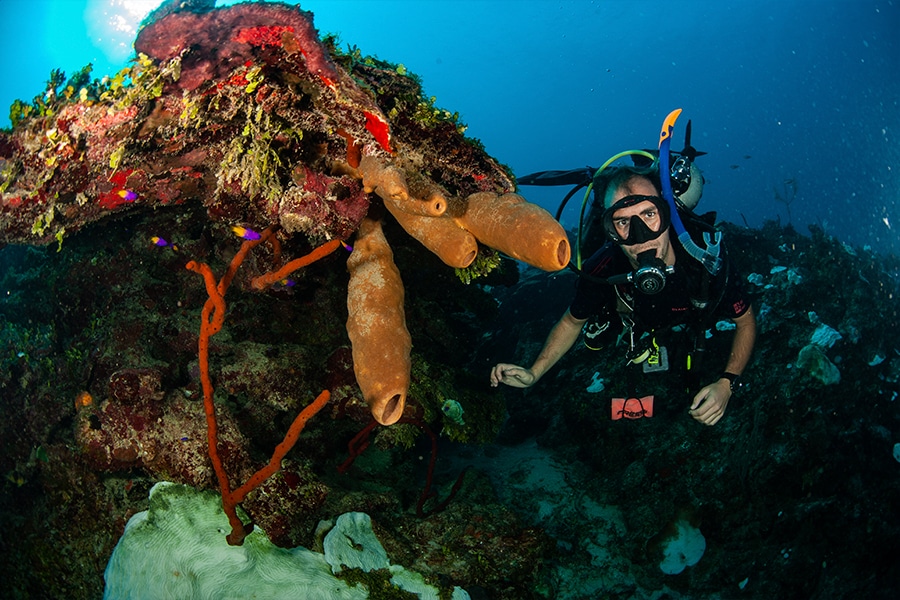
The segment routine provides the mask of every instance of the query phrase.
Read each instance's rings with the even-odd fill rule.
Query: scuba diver
[[[690,146],[690,121],[687,126],[685,149],[670,153],[669,142],[680,108],[669,115],[663,125],[658,153],[640,150],[616,154],[591,176],[591,170],[542,172],[519,179],[519,184],[556,185],[576,182],[575,190],[587,186],[579,226],[574,269],[580,275],[570,307],[551,330],[539,355],[529,368],[507,363],[495,364],[490,373],[491,386],[506,385],[522,388],[533,386],[573,346],[583,330],[585,346],[596,350],[626,344],[628,398],[612,399],[612,419],[652,416],[652,396],[638,398],[633,374],[638,366],[645,372],[668,371],[668,353],[656,340],[674,328],[691,327],[695,334],[694,348],[686,354],[685,369],[689,377],[696,372],[696,359],[702,355],[706,330],[723,319],[734,323],[734,336],[720,376],[694,394],[689,410],[692,417],[705,425],[715,425],[722,417],[752,353],[756,335],[755,313],[726,256],[721,234],[714,226],[715,214],[699,216],[693,212],[702,192],[703,178],[693,159],[702,154]],[[609,240],[581,264],[581,246],[599,239],[599,231]],[[593,190],[594,199],[586,232],[583,228],[585,207]],[[634,165],[611,167],[612,162],[630,154]],[[570,193],[557,213],[558,218]]]

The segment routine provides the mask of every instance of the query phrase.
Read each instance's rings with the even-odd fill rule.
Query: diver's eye
[[[660,219],[658,211],[654,209],[650,209],[652,210],[648,210],[641,215],[644,223],[653,231],[657,231],[660,224]]]

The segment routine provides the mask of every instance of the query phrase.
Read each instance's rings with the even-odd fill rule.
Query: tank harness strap
[[[629,304],[629,299],[620,291],[618,286],[612,286],[616,294],[616,311],[623,325],[623,335],[627,336],[627,340],[629,345],[626,355],[629,361],[632,360],[634,351],[636,347],[635,332],[634,309],[633,304]]]
[[[706,330],[712,326],[712,316],[723,299],[730,274],[727,261],[724,261],[725,267],[715,277],[705,269],[699,269],[699,279],[691,298],[693,318],[688,322],[688,327],[695,330],[693,349],[686,353],[684,368],[684,376],[685,390],[689,392],[697,387],[699,380],[699,369],[705,356],[706,340]],[[634,366],[642,364],[641,355],[650,352],[650,348],[656,346],[655,336],[672,328],[647,332],[652,336],[649,345],[640,343],[642,333],[635,321],[633,300],[621,292],[618,286],[613,286],[616,293],[616,310],[623,324],[623,334],[628,344],[626,355],[629,364],[626,369],[628,393],[633,396],[636,392],[638,377]],[[713,277],[721,278],[722,282],[714,301],[710,301]]]
[[[730,275],[730,267],[727,260],[723,260],[723,267],[716,277],[721,278],[721,284],[717,296],[714,301],[710,301],[710,292],[713,276],[703,268],[696,298],[691,298],[697,317],[691,325],[696,328],[693,348],[686,356],[684,384],[686,391],[696,390],[699,384],[699,369],[705,359],[706,339],[706,330],[713,326],[713,315],[724,297]]]

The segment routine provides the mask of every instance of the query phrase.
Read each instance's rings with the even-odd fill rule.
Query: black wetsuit
[[[677,242],[673,244],[676,254],[674,273],[667,274],[664,288],[658,294],[648,295],[638,291],[632,283],[613,285],[583,277],[579,279],[574,298],[568,310],[575,319],[591,319],[591,326],[585,329],[585,346],[596,350],[614,346],[627,321],[631,321],[631,336],[626,329],[624,359],[637,361],[631,367],[613,358],[613,364],[625,365],[625,378],[617,381],[615,394],[625,393],[624,397],[638,397],[670,391],[673,382],[680,382],[685,392],[693,393],[699,384],[700,371],[705,341],[705,331],[717,321],[738,318],[749,310],[750,302],[741,283],[741,279],[726,261],[715,277],[706,275],[703,266],[693,258]],[[633,268],[620,247],[609,242],[587,260],[582,271],[591,276],[604,279],[631,272]],[[646,381],[637,375],[646,365],[638,358],[648,347],[648,339],[659,347],[667,347],[666,365],[682,365],[678,379],[665,378]],[[680,324],[693,334],[686,338],[672,329]],[[678,411],[679,403],[667,403],[666,411]],[[696,308],[696,304],[705,298],[706,308]],[[652,334],[650,338],[641,338],[644,333]],[[677,336],[683,341],[672,344]]]
[[[616,286],[580,277],[569,311],[575,319],[604,318],[616,318],[617,291],[626,304],[633,308],[632,318],[637,331],[646,332],[667,330],[676,325],[698,323],[702,317],[704,322],[741,317],[749,308],[750,302],[739,278],[726,263],[718,276],[709,279],[708,309],[699,312],[692,299],[702,296],[703,267],[691,257],[675,242],[676,261],[674,273],[666,276],[666,284],[662,291],[654,295],[642,294],[630,282]],[[586,261],[582,271],[591,276],[603,279],[633,271],[632,266],[621,248],[612,243],[607,243]]]

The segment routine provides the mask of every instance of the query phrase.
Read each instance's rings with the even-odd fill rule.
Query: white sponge
[[[439,599],[440,590],[425,583],[421,575],[390,563],[384,549],[373,532],[370,517],[363,513],[350,513],[340,516],[335,527],[325,539],[325,555],[302,548],[285,549],[273,545],[261,529],[254,529],[240,546],[230,546],[225,539],[230,527],[218,494],[168,482],[159,482],[150,490],[149,510],[132,516],[111,556],[105,572],[104,600],[245,600],[250,597],[259,600],[366,600],[369,592],[361,583],[352,587],[334,575],[344,566],[367,571],[389,569],[393,585],[426,599]],[[452,591],[452,600],[470,600],[466,592],[457,586]]]
[[[264,599],[303,598],[307,600],[351,600],[368,598],[367,590],[361,586],[350,587],[343,581],[334,577],[324,556],[301,547],[289,550],[274,546],[259,528],[248,534],[242,546],[229,546],[225,540],[230,526],[221,506],[221,497],[213,492],[201,492],[187,486],[160,481],[151,489],[149,510],[135,515],[131,518],[108,563],[105,574],[104,600],[207,599],[221,600],[247,598]]]
[[[679,519],[675,524],[676,535],[662,542],[663,559],[659,566],[664,573],[672,575],[681,573],[688,566],[693,566],[702,558],[706,548],[706,541],[700,530],[684,520]]]

